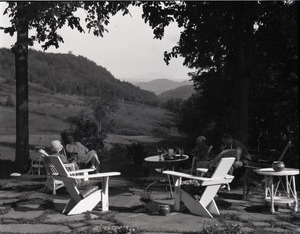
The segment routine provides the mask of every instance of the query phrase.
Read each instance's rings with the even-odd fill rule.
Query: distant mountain
[[[28,79],[29,81],[43,86],[55,93],[74,94],[85,96],[95,96],[104,95],[121,100],[143,103],[154,105],[158,105],[158,97],[153,93],[139,88],[128,82],[121,81],[115,78],[109,71],[90,60],[82,56],[76,56],[72,54],[63,54],[47,53],[30,49],[28,59]],[[9,49],[0,48],[0,77],[7,79],[14,79],[15,75],[15,67],[14,56]]]
[[[134,84],[137,86],[141,88],[142,89],[154,92],[155,94],[159,95],[164,92],[168,90],[174,89],[183,86],[192,84],[191,83],[190,81],[186,81],[178,82],[173,80],[167,79],[156,79],[148,82],[141,82]]]
[[[166,101],[172,98],[177,99],[177,98],[185,100],[189,98],[195,92],[194,87],[193,85],[186,85],[173,89],[169,90],[162,93],[158,96],[162,101]]]
[[[127,77],[122,79],[130,82],[134,84],[136,84],[142,82],[147,82],[158,79],[167,79],[179,82],[185,79],[183,78],[173,77],[163,74],[155,72],[151,72],[143,74],[142,74],[138,76],[132,77]]]

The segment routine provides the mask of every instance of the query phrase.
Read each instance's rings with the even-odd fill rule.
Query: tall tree
[[[8,2],[8,6],[3,13],[8,14],[11,19],[11,26],[4,28],[4,32],[13,35],[17,32],[17,41],[13,47],[13,52],[15,52],[16,70],[16,80],[17,98],[16,112],[17,116],[16,143],[16,162],[15,166],[17,171],[23,172],[27,170],[29,154],[28,141],[28,77],[27,72],[28,46],[36,42],[41,43],[44,50],[46,50],[51,46],[59,47],[59,44],[64,42],[58,31],[65,25],[84,33],[84,31],[80,23],[80,19],[76,14],[77,9],[83,9],[87,15],[85,19],[87,30],[97,36],[102,36],[106,30],[105,26],[109,24],[110,17],[120,11],[124,14],[130,13],[127,8],[130,2],[55,2],[50,1],[48,2]],[[28,39],[28,30],[33,33]]]
[[[29,120],[28,111],[28,66],[27,62],[28,58],[28,48],[27,44],[28,38],[28,24],[27,19],[21,16],[25,13],[22,10],[22,5],[25,3],[19,2],[17,4],[18,10],[15,24],[17,32],[17,42],[13,50],[15,54],[15,61],[16,83],[16,116],[19,116],[16,119],[16,142],[20,142],[16,146],[16,155],[24,155],[24,157],[16,157],[15,168],[18,165],[23,165],[27,166],[27,159],[29,156],[28,145],[29,141],[29,137],[28,118]]]
[[[264,41],[272,40],[265,29],[273,27],[270,23],[272,18],[278,27],[283,28],[280,24],[282,17],[287,17],[291,13],[290,21],[294,28],[295,6],[282,2],[248,2],[244,1],[240,2],[224,2],[185,1],[181,2],[145,2],[141,3],[144,12],[143,16],[145,20],[152,27],[156,38],[162,38],[164,34],[164,29],[172,22],[176,22],[182,31],[178,45],[174,46],[170,52],[165,52],[165,61],[168,63],[170,59],[179,56],[184,56],[184,65],[197,71],[191,74],[195,87],[199,93],[203,93],[207,87],[213,83],[210,79],[219,80],[223,85],[225,80],[230,84],[227,94],[234,94],[232,99],[234,103],[231,114],[235,117],[232,121],[235,136],[243,142],[247,144],[248,140],[249,94],[255,76],[259,76],[257,68],[261,73],[266,68],[257,63],[260,56],[264,57],[265,51],[259,49],[261,37],[259,38],[260,33],[262,33]],[[227,103],[228,108],[231,108],[231,103]],[[214,92],[213,86],[209,91]],[[218,85],[219,81],[214,83]],[[272,51],[276,51],[275,47]]]
[[[87,103],[88,107],[92,109],[92,114],[97,123],[98,127],[98,131],[101,132],[104,130],[103,127],[108,114],[113,112],[118,108],[117,101],[113,96],[110,96],[105,94],[101,94],[100,97],[93,98],[89,98],[87,101]],[[109,127],[111,126],[106,126]]]

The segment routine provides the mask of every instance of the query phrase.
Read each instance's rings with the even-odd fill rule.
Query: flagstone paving
[[[67,191],[63,188],[58,191],[56,195],[44,191],[44,177],[23,175],[20,177],[0,180],[0,233],[100,233],[104,230],[112,230],[124,227],[133,229],[145,234],[166,233],[201,233],[202,229],[213,230],[220,228],[228,228],[244,233],[300,233],[300,213],[294,213],[285,206],[280,206],[278,211],[272,215],[263,200],[263,190],[256,189],[251,192],[246,201],[242,201],[242,192],[241,188],[218,192],[216,199],[221,215],[213,219],[192,215],[186,210],[179,212],[173,212],[172,207],[173,202],[168,191],[166,191],[163,184],[156,184],[152,189],[152,193],[145,193],[144,189],[148,184],[136,183],[121,177],[110,178],[110,211],[102,212],[99,204],[93,211],[73,216],[65,216],[61,212],[69,197]],[[160,216],[157,210],[158,204],[170,204],[171,212],[169,216]]]

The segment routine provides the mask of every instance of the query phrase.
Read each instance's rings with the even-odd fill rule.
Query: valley
[[[29,83],[29,140],[30,148],[38,144],[48,146],[51,140],[60,139],[60,132],[69,128],[69,123],[66,121],[68,117],[79,115],[80,111],[84,111],[86,107],[85,98],[77,95],[61,94],[55,94],[43,87],[34,83]],[[132,142],[158,142],[160,139],[156,132],[174,133],[174,126],[175,116],[170,112],[164,109],[158,107],[154,107],[143,104],[122,101],[118,101],[118,106],[117,110],[109,115],[109,117],[113,123],[112,130],[108,132],[108,136],[105,142],[108,148],[113,144],[129,144]],[[5,159],[14,160],[15,156],[14,148],[15,142],[16,114],[15,113],[15,86],[14,82],[8,82],[6,79],[0,78],[0,148],[0,159]],[[11,97],[14,106],[10,106],[6,103],[9,96]]]

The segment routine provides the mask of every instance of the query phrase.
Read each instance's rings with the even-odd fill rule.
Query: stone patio
[[[285,206],[280,206],[276,214],[271,214],[263,199],[263,190],[256,188],[251,190],[246,202],[242,198],[242,188],[237,188],[230,191],[224,190],[220,191],[216,199],[221,215],[213,219],[192,215],[186,210],[179,212],[172,211],[173,202],[163,183],[158,183],[151,187],[153,192],[145,194],[144,189],[150,183],[146,179],[134,182],[122,177],[115,177],[110,179],[110,212],[101,212],[99,204],[93,211],[78,215],[68,216],[60,214],[69,197],[67,191],[63,188],[57,191],[57,195],[44,191],[45,176],[22,175],[21,177],[0,180],[0,233],[100,233],[104,230],[115,229],[125,227],[132,230],[126,233],[201,233],[202,229],[214,231],[223,228],[242,233],[300,233],[300,213],[294,213]],[[171,204],[171,212],[169,216],[160,216],[157,210],[158,204]]]

